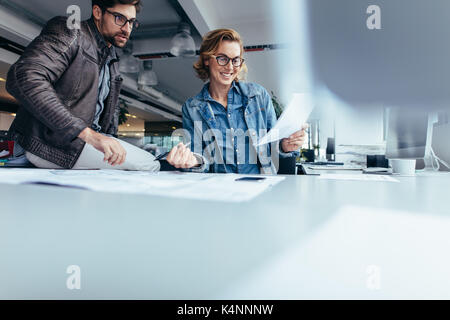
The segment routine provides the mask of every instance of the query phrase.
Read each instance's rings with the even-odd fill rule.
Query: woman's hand
[[[166,158],[167,162],[176,168],[182,168],[186,169],[201,165],[198,159],[191,150],[182,143],[180,143],[172,149]]]
[[[288,138],[282,139],[281,143],[281,147],[283,152],[290,152],[298,150],[304,144],[306,136],[306,132],[305,131],[308,127],[308,125],[306,124],[302,126],[302,129],[294,133],[290,136]]]

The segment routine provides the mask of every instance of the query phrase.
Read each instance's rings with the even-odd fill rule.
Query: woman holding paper
[[[198,95],[187,100],[183,106],[183,127],[190,136],[192,151],[203,154],[208,162],[206,171],[218,173],[271,174],[277,174],[278,157],[295,157],[305,138],[305,128],[278,142],[256,147],[258,140],[276,124],[276,117],[271,98],[267,91],[259,84],[242,82],[247,71],[243,57],[244,49],[240,35],[232,29],[218,29],[205,34],[200,50],[200,56],[194,67],[198,77],[204,81],[208,81]]]

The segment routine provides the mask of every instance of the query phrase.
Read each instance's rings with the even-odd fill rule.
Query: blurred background
[[[203,84],[195,75],[192,66],[196,59],[202,35],[213,29],[225,27],[237,30],[243,38],[245,46],[245,57],[249,72],[246,80],[261,84],[272,94],[274,103],[280,110],[288,104],[294,92],[312,92],[315,99],[315,108],[309,120],[310,128],[304,150],[314,150],[315,159],[326,159],[327,145],[332,142],[335,160],[346,160],[348,155],[363,154],[369,149],[374,154],[384,154],[387,134],[387,108],[406,107],[417,110],[427,110],[435,115],[434,125],[448,126],[450,90],[450,65],[447,61],[450,56],[450,30],[447,16],[450,9],[450,1],[435,0],[431,3],[417,0],[377,1],[355,0],[285,0],[281,1],[263,0],[150,0],[143,0],[143,9],[138,15],[141,27],[133,32],[129,47],[120,51],[122,73],[125,79],[121,95],[122,124],[119,129],[119,137],[149,150],[166,150],[179,142],[171,137],[172,132],[181,127],[181,108],[184,101],[201,91]],[[17,111],[18,104],[5,90],[5,80],[10,65],[16,61],[30,41],[37,36],[47,20],[58,15],[69,15],[67,8],[74,4],[80,7],[82,21],[91,15],[91,0],[61,0],[57,2],[46,0],[0,0],[0,133],[5,135]],[[380,29],[367,28],[376,17],[380,20]],[[377,17],[367,8],[375,4],[380,10]]]

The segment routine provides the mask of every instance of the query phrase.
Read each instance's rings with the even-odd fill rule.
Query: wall
[[[8,112],[1,112],[0,110],[0,131],[8,131],[14,119],[14,115],[13,117],[12,114]]]

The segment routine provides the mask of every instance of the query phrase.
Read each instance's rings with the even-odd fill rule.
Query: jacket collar
[[[89,29],[95,40],[97,47],[97,51],[99,55],[99,57],[101,57],[102,62],[106,61],[106,58],[109,56],[111,59],[111,63],[119,61],[119,57],[118,57],[114,46],[108,47],[108,46],[103,36],[99,31],[92,17],[88,20],[88,25]]]
[[[258,93],[255,88],[255,87],[250,85],[245,82],[241,81],[237,82],[235,82],[235,85],[240,89],[242,96],[243,96],[248,99],[249,99],[257,95]]]

